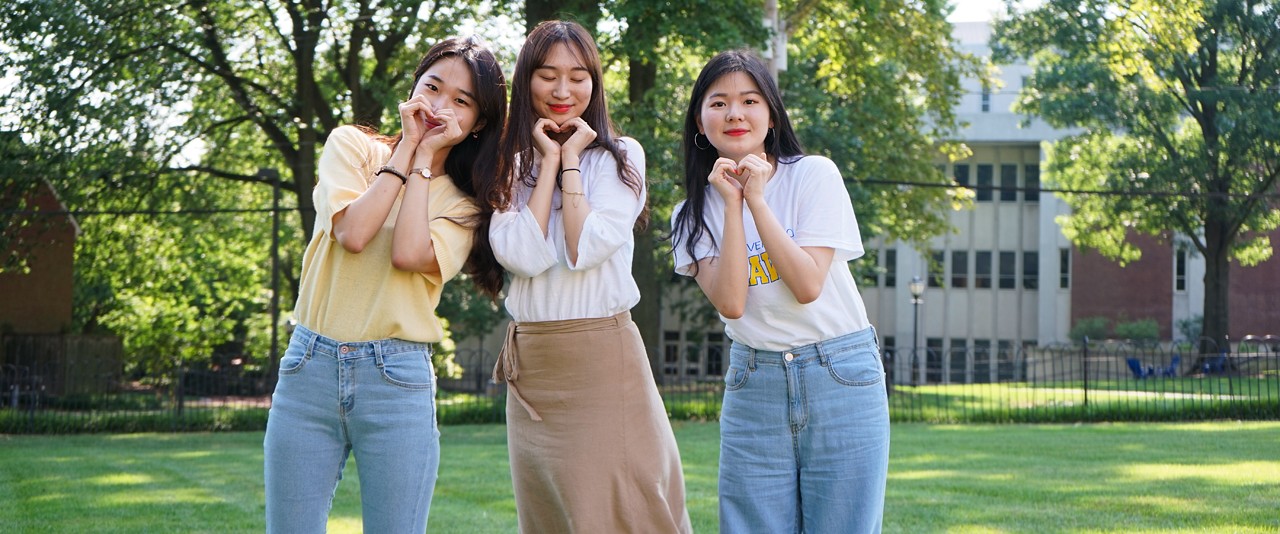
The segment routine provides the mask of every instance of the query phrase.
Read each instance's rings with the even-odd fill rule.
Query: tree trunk
[[[649,228],[635,232],[636,245],[632,268],[632,274],[642,296],[640,303],[632,310],[632,315],[647,350],[653,376],[661,382],[660,350],[661,344],[661,320],[664,290],[663,280],[655,258],[655,244],[656,236],[652,228],[660,226],[651,221]],[[656,79],[656,63],[629,60],[628,89],[629,100],[633,109],[646,109],[643,102],[646,93],[654,87]]]
[[[1230,272],[1229,255],[1229,242],[1224,235],[1224,224],[1211,218],[1205,225],[1205,259],[1206,263],[1203,323],[1200,345],[1202,355],[1216,355],[1225,351],[1230,352],[1228,335],[1229,331],[1229,276]]]

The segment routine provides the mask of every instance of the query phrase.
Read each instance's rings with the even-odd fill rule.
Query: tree
[[[13,0],[0,24],[0,68],[22,88],[0,94],[0,128],[22,132],[25,169],[50,178],[73,210],[169,212],[267,207],[271,183],[257,172],[262,167],[278,170],[296,211],[287,220],[284,303],[291,301],[302,246],[312,233],[316,154],[330,130],[343,123],[381,126],[426,45],[423,38],[455,34],[460,23],[516,13],[515,3],[498,0],[395,0],[139,1],[108,3]],[[866,235],[921,241],[946,230],[944,210],[952,200],[940,189],[870,185],[862,179],[947,183],[931,164],[933,146],[954,124],[949,110],[958,95],[958,80],[973,64],[952,48],[943,0],[805,1],[783,3],[793,36],[793,67],[781,77],[791,111],[810,151],[832,156],[843,166]],[[689,87],[705,60],[722,48],[763,46],[766,36],[759,1],[712,2],[708,0],[594,2],[531,0],[523,4],[526,21],[568,13],[599,32],[612,108],[622,130],[646,146],[653,224],[639,239],[634,272],[646,298],[635,314],[649,348],[657,351],[660,299],[671,273],[666,248],[659,244],[680,191],[680,128]],[[270,233],[251,225],[249,215],[187,223],[160,215],[131,218],[124,228],[106,216],[85,218],[86,237],[79,256],[90,271],[78,291],[82,325],[123,325],[130,316],[121,292],[152,290],[150,303],[209,314],[229,309],[261,310],[260,303],[231,305],[216,292],[205,294],[175,285],[182,277],[213,276],[205,270],[172,271],[173,263],[209,256],[208,269],[223,265],[258,292],[271,274],[264,265]],[[496,307],[454,292],[472,291],[466,283],[452,283],[442,311],[457,309],[456,331],[470,331],[458,322],[501,313]],[[238,250],[211,238],[259,240],[238,252],[258,263],[249,268],[217,256]],[[115,257],[136,251],[139,243],[158,243],[155,253],[119,262]],[[188,340],[209,332],[189,321],[176,326]],[[139,274],[167,278],[164,284],[128,286]],[[157,352],[164,337],[136,332],[132,336],[153,340]]]
[[[484,8],[476,2],[343,0],[211,1],[60,2],[13,0],[0,24],[0,70],[17,79],[19,89],[0,94],[0,109],[35,154],[25,159],[26,169],[2,179],[21,182],[24,176],[48,176],[71,207],[83,211],[188,211],[268,206],[270,181],[257,172],[263,167],[279,170],[297,213],[287,233],[286,257],[297,259],[314,226],[312,199],[318,150],[332,128],[353,122],[378,127],[398,99],[427,44],[422,36],[445,37]],[[244,275],[231,285],[259,293],[263,287],[262,264],[248,272],[210,261],[216,248],[228,250],[258,240],[250,259],[263,259],[269,233],[220,220],[218,232],[182,218],[110,220],[90,217],[80,251],[77,319],[89,329],[99,324],[127,334],[126,344],[137,353],[165,354],[174,342],[188,350],[206,346],[210,332],[181,317],[200,315],[215,319],[238,304],[224,293],[203,294],[179,283],[187,275],[213,281],[230,272]],[[281,262],[290,295],[297,282],[297,261]],[[148,309],[176,324],[153,325]],[[173,271],[176,262],[192,263],[186,272]],[[127,292],[138,292],[140,302],[121,298]],[[240,241],[219,246],[215,240]]]
[[[946,184],[950,181],[932,166],[937,149],[956,155],[957,148],[942,142],[956,127],[953,109],[960,95],[959,78],[980,73],[977,60],[958,51],[950,35],[945,2],[801,0],[781,6],[792,41],[789,50],[794,63],[778,80],[799,134],[810,152],[831,156],[842,167],[866,240],[874,236],[920,243],[951,229],[945,212],[965,202],[942,188],[871,185],[866,181]],[[670,275],[669,250],[657,245],[669,230],[670,210],[683,195],[681,136],[689,89],[705,61],[721,50],[742,47],[762,48],[769,34],[763,23],[763,4],[751,1],[717,2],[694,0],[658,3],[632,0],[609,3],[605,17],[619,23],[620,31],[596,36],[610,75],[627,81],[610,87],[611,109],[623,132],[634,137],[647,149],[651,227],[638,235],[633,273],[645,296],[633,313],[654,363],[661,343],[659,319]],[[598,2],[575,2],[571,9],[546,0],[527,1],[525,11],[590,21],[601,17]],[[698,292],[680,291],[695,298],[705,304]],[[697,306],[678,306],[691,314]],[[530,28],[539,20],[526,19]],[[714,316],[709,305],[702,312]]]
[[[1030,58],[1036,71],[1020,97],[1020,110],[1061,128],[1078,127],[1084,131],[1060,141],[1050,152],[1046,184],[1074,191],[1107,190],[1118,194],[1061,193],[1074,212],[1060,220],[1066,236],[1079,246],[1092,248],[1123,263],[1137,259],[1141,253],[1128,239],[1133,232],[1163,237],[1174,231],[1190,240],[1206,262],[1203,331],[1206,351],[1227,335],[1230,262],[1254,265],[1272,256],[1272,245],[1264,234],[1280,226],[1280,204],[1275,193],[1280,169],[1280,4],[1272,0],[1226,0],[1123,2],[1083,0],[1051,0],[1026,12],[1009,11],[1010,18],[996,24],[993,48],[997,62],[1017,57]]]

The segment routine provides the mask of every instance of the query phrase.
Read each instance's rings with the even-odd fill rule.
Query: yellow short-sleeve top
[[[375,179],[374,173],[390,159],[391,148],[354,127],[344,126],[333,130],[325,144],[318,167],[318,181],[313,194],[316,216],[314,232],[305,252],[295,317],[299,324],[324,336],[341,341],[361,341],[392,338],[421,342],[437,342],[443,338],[443,329],[435,313],[445,282],[460,272],[472,245],[473,232],[469,218],[478,211],[474,202],[454,185],[450,176],[437,176],[431,180],[429,194],[430,234],[441,272],[430,274],[402,271],[393,267],[391,260],[393,233],[402,197],[396,199],[382,227],[360,253],[349,253],[337,242],[333,234],[333,217],[364,193]]]

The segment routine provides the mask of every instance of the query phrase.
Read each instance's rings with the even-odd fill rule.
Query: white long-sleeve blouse
[[[580,159],[584,198],[592,210],[585,220],[578,246],[577,262],[571,262],[567,251],[561,206],[562,196],[558,188],[554,193],[546,237],[527,205],[533,189],[516,179],[510,208],[493,214],[490,230],[491,245],[498,261],[512,274],[505,305],[514,320],[524,322],[608,317],[630,309],[639,302],[640,294],[631,272],[634,249],[633,226],[645,206],[647,190],[642,184],[639,194],[620,179],[614,157],[606,150],[598,147],[585,150]],[[629,163],[644,177],[645,157],[642,146],[631,138],[619,138]],[[532,167],[536,179],[539,161],[535,160]]]

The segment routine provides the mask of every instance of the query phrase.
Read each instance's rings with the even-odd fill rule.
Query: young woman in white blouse
[[[607,113],[599,54],[589,34],[577,23],[548,20],[531,31],[519,55],[513,78],[509,121],[503,135],[499,175],[511,176],[511,188],[491,218],[490,239],[494,255],[512,276],[505,305],[513,318],[494,379],[508,383],[507,422],[511,469],[521,532],[689,532],[681,464],[669,420],[652,376],[643,343],[629,311],[641,298],[630,272],[634,245],[633,228],[646,217],[643,149],[632,139],[618,137]]]
[[[763,63],[749,51],[729,51],[719,54],[705,65],[692,90],[684,130],[686,200],[675,208],[672,227],[676,272],[693,277],[720,314],[732,343],[722,411],[719,481],[721,532],[871,533],[880,531],[889,455],[889,420],[883,371],[876,336],[847,264],[864,252],[850,198],[836,164],[822,156],[805,156],[791,126],[777,86]]]

